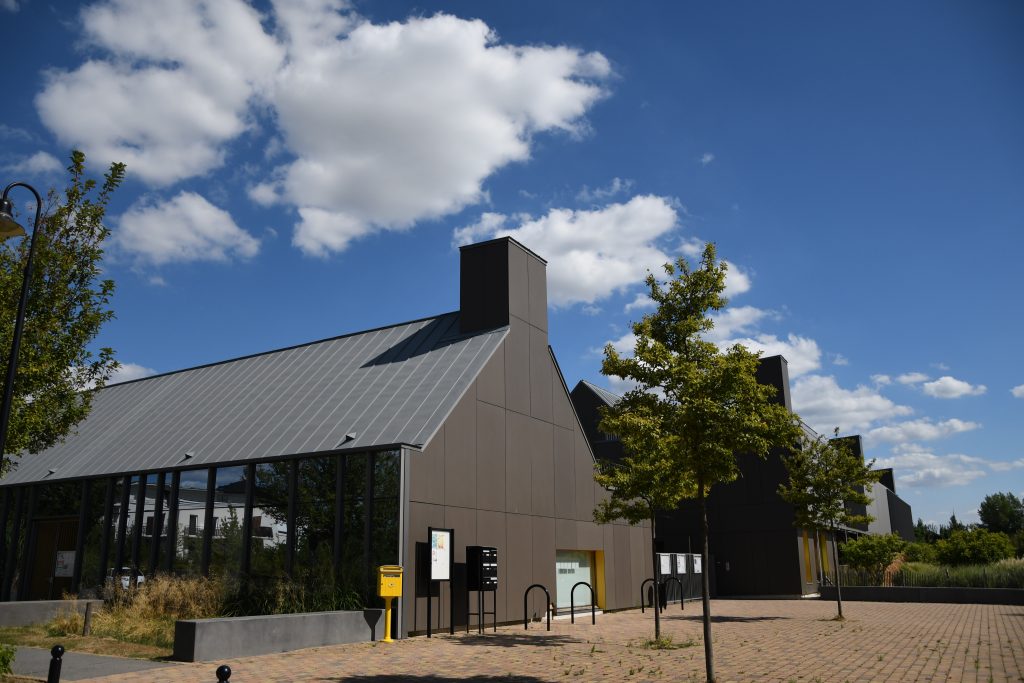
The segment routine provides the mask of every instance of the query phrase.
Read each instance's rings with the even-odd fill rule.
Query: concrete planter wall
[[[873,587],[841,586],[842,600],[858,601],[980,604],[1024,605],[1024,590],[1020,589],[948,587]],[[834,586],[820,588],[821,599],[836,601],[836,590]]]
[[[74,610],[84,615],[87,603],[93,603],[93,611],[99,609],[103,605],[103,600],[50,600],[30,601],[0,602],[0,626],[24,626],[45,623],[51,620],[59,613]]]
[[[282,652],[318,646],[378,640],[384,637],[383,609],[368,609],[360,611],[341,611],[176,621],[173,659],[187,662],[216,660],[243,656]]]

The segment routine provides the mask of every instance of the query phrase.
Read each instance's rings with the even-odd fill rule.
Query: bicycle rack
[[[581,585],[587,586],[591,593],[591,602],[592,624],[596,624],[596,620],[595,595],[592,587],[587,581],[580,581],[573,586],[570,592],[570,607],[571,623],[575,624],[574,613],[574,593],[576,588]]]
[[[645,613],[645,603],[644,588],[649,582],[653,584],[655,580],[653,578],[649,578],[644,580],[641,584],[641,609],[642,613]],[[658,600],[658,596],[654,595],[652,602],[652,605],[656,604]]]
[[[545,611],[547,615],[547,631],[551,631],[551,613],[548,606],[552,604],[549,591],[541,584],[531,584],[526,590],[524,594],[524,629],[528,629],[529,620],[528,613],[528,596],[530,591],[535,588],[539,588],[543,590],[546,596]]]
[[[663,579],[662,583],[666,590],[666,602],[667,600],[667,585],[669,581],[675,581],[679,585],[680,591],[680,598],[681,610],[685,611],[685,597],[683,584],[679,578],[674,576],[668,576]]]

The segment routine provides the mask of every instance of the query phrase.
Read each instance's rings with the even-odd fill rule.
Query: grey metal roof
[[[586,386],[600,399],[610,406],[614,405],[620,401],[622,397],[585,380],[580,380],[580,382]]]
[[[40,453],[15,459],[16,467],[0,483],[4,485],[268,459],[283,456],[397,445],[423,446],[431,438],[507,334],[508,327],[467,335],[459,334],[458,312],[115,385],[97,391],[90,414],[64,442]]]

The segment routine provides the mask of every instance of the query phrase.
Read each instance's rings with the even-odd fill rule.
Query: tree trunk
[[[659,614],[660,610],[658,564],[655,546],[655,512],[651,509],[651,532],[652,554],[652,576],[654,577],[653,596],[653,600],[655,627],[655,641],[660,640],[660,618]],[[642,601],[644,596],[641,596]]]
[[[843,616],[840,581],[840,571],[838,551],[838,539],[833,526],[832,531],[835,563],[834,561],[835,571],[835,583],[837,594],[838,618],[843,620]]]
[[[698,480],[698,492],[702,531],[702,593],[703,615],[703,631],[707,681],[711,683],[715,683],[710,614],[710,593],[709,572],[711,568],[708,561],[709,551],[708,531],[709,531],[703,482]]]

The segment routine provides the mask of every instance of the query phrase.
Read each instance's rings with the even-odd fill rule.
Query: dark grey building
[[[824,535],[795,528],[793,507],[779,497],[778,488],[788,477],[778,450],[763,459],[747,454],[737,455],[740,475],[736,481],[714,487],[707,501],[710,532],[709,542],[712,586],[716,594],[720,596],[813,594],[817,592],[823,575],[833,572],[833,541]],[[597,458],[614,460],[622,456],[622,445],[611,435],[603,434],[598,428],[601,407],[614,404],[620,397],[587,382],[579,382],[572,391],[572,398]],[[844,529],[843,535],[896,532],[909,539],[913,539],[913,526],[909,506],[895,495],[891,469],[869,494],[874,501],[864,510],[877,519],[864,529]],[[685,501],[679,510],[657,517],[655,548],[658,552],[700,552],[701,538],[697,501]],[[758,381],[777,388],[776,401],[792,410],[787,365],[782,356],[762,358],[758,371]],[[851,438],[855,452],[863,457],[860,436]]]
[[[108,575],[128,566],[144,573],[219,574],[258,586],[287,581],[372,605],[376,566],[401,563],[406,569],[397,633],[424,630],[426,597],[417,598],[416,544],[426,542],[428,525],[454,529],[455,581],[442,587],[443,615],[434,628],[466,621],[464,574],[458,570],[469,544],[498,547],[499,575],[496,608],[498,622],[522,619],[522,591],[533,582],[547,585],[556,604],[568,604],[568,581],[586,580],[594,586],[598,606],[612,610],[636,605],[637,586],[651,571],[649,532],[641,527],[594,524],[591,513],[602,492],[593,481],[594,458],[548,341],[546,262],[507,237],[462,248],[460,311],[115,385],[97,391],[91,414],[65,442],[24,458],[0,483],[0,547],[3,551],[0,599],[58,598],[63,589],[85,593],[100,589]],[[534,591],[529,610],[544,614],[544,599]],[[447,607],[451,590],[455,591],[455,614]]]

